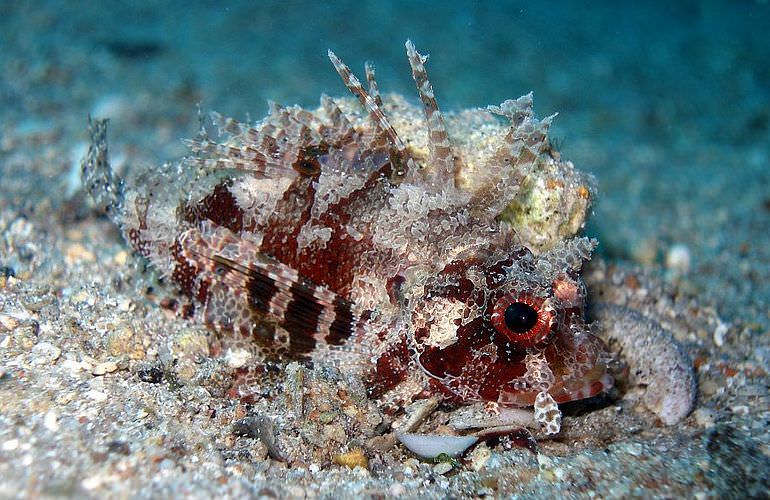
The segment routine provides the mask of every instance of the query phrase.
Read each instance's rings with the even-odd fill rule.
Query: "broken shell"
[[[479,438],[476,436],[462,436],[442,435],[426,434],[398,433],[397,438],[404,446],[417,455],[424,458],[435,458],[442,454],[452,457],[460,456],[464,451],[477,442]]]

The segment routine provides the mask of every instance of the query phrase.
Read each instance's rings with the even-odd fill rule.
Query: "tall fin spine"
[[[453,152],[451,142],[448,135],[444,118],[435,99],[433,88],[430,82],[424,65],[428,58],[418,53],[410,39],[405,45],[414,80],[419,93],[427,123],[429,137],[430,157],[430,168],[427,173],[428,181],[441,182],[451,178],[453,187],[455,172],[461,170],[461,160]]]
[[[395,174],[402,178],[412,171],[416,170],[416,165],[404,142],[403,141],[389,122],[382,109],[371,95],[363,88],[361,83],[355,75],[353,75],[348,66],[343,63],[330,49],[327,55],[348,89],[356,96],[375,122],[379,128],[385,132],[391,145],[395,150],[396,156],[393,160],[398,163]]]
[[[365,64],[365,72],[369,87],[368,91],[378,106],[382,107],[383,105],[382,99],[380,94],[378,85],[376,81],[374,64],[368,61]]]

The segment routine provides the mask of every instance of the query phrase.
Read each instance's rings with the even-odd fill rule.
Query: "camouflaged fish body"
[[[587,179],[552,152],[546,136],[551,119],[537,120],[532,113],[532,94],[490,108],[443,115],[437,105],[424,65],[426,59],[407,41],[407,54],[422,105],[418,108],[397,96],[381,97],[371,65],[367,65],[365,86],[331,51],[328,56],[355,99],[322,98],[316,111],[271,104],[268,116],[251,126],[213,114],[216,136],[204,131],[188,143],[191,154],[176,165],[167,165],[126,188],[111,172],[107,158],[105,121],[91,123],[92,145],[83,163],[83,180],[96,201],[107,209],[133,247],[191,298],[202,321],[219,332],[228,349],[246,349],[257,358],[311,359],[363,374],[373,396],[399,401],[425,391],[459,403],[490,402],[514,406],[530,406],[541,392],[560,402],[592,396],[609,387],[605,349],[583,321],[584,291],[578,274],[595,243],[576,236],[588,205]]]

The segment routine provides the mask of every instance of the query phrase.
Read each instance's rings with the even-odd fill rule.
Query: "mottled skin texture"
[[[371,65],[366,67],[367,89],[331,51],[329,58],[358,103],[324,97],[317,111],[271,105],[270,115],[252,127],[213,115],[219,136],[213,137],[204,129],[189,145],[192,153],[178,167],[166,166],[124,191],[108,167],[104,121],[92,123],[92,146],[83,164],[84,182],[97,201],[108,208],[133,247],[176,283],[192,301],[201,320],[220,333],[226,348],[251,350],[261,359],[281,357],[319,361],[361,373],[372,395],[397,404],[418,394],[438,394],[454,403],[488,402],[505,406],[531,406],[540,394],[559,403],[589,397],[610,387],[605,347],[583,321],[585,293],[578,273],[596,243],[573,235],[530,246],[528,227],[516,227],[502,215],[515,203],[519,214],[531,194],[517,199],[523,179],[536,179],[547,169],[559,182],[540,183],[554,190],[548,201],[563,211],[557,197],[574,190],[574,199],[588,199],[581,175],[551,152],[546,134],[551,121],[534,118],[531,94],[489,109],[444,116],[439,109],[424,67],[425,60],[408,41],[407,53],[422,105],[421,110],[396,98],[381,98]],[[474,129],[453,142],[450,130]]]

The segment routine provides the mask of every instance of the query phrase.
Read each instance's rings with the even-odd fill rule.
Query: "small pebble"
[[[2,445],[2,450],[5,451],[11,451],[16,450],[19,446],[19,440],[17,439],[10,439],[12,440],[5,441]]]
[[[719,386],[715,381],[711,380],[706,380],[700,383],[700,389],[702,393],[706,396],[711,396],[717,393]]]
[[[97,376],[101,376],[106,374],[115,372],[118,368],[117,363],[110,361],[109,362],[105,362],[97,364],[91,371],[92,375]]]
[[[110,333],[107,342],[107,346],[111,355],[115,356],[119,356],[130,352],[132,348],[132,340],[135,334],[133,330],[130,326],[126,326],[117,329]]]
[[[95,304],[95,298],[86,290],[82,290],[72,296],[72,301],[77,304],[82,304],[92,306]]]
[[[333,457],[333,462],[338,465],[344,466],[350,468],[361,467],[366,469],[368,466],[368,459],[364,452],[361,448],[355,448],[347,452],[338,454]]]
[[[87,249],[81,243],[75,243],[65,248],[65,259],[68,264],[72,265],[80,261],[87,262],[92,262],[96,259],[94,253]]]
[[[89,390],[86,394],[86,396],[93,400],[97,402],[103,402],[107,400],[108,399],[108,395],[106,393],[95,390]]]
[[[750,412],[750,408],[746,405],[734,405],[730,407],[730,409],[734,414],[739,415],[748,415]]]
[[[668,249],[665,258],[665,267],[674,273],[679,275],[683,275],[688,273],[691,267],[691,254],[689,248],[683,244],[675,244]]]
[[[58,431],[60,427],[58,420],[58,416],[55,410],[51,410],[46,413],[44,417],[43,424],[45,428],[52,432]]]
[[[324,424],[328,424],[332,422],[335,418],[335,412],[331,411],[327,411],[320,414],[318,418],[319,423]]]
[[[98,488],[103,485],[106,481],[106,476],[102,475],[96,475],[85,479],[81,481],[81,485],[84,489],[89,490],[93,490]]]
[[[726,334],[728,333],[728,325],[720,321],[714,331],[713,335],[713,339],[716,346],[720,347],[724,346]]]
[[[492,453],[486,443],[482,443],[477,446],[468,454],[469,466],[471,469],[478,472],[484,468],[490,460]]]
[[[121,251],[114,255],[113,260],[115,264],[120,265],[125,265],[128,259],[128,254],[129,253],[124,250]]]
[[[435,473],[443,475],[451,471],[453,467],[452,463],[445,461],[446,462],[441,462],[433,466],[433,470]]]
[[[50,364],[56,361],[61,356],[61,349],[48,342],[41,342],[32,347],[32,354],[36,357],[31,361],[36,365],[41,365]]]
[[[694,412],[694,416],[697,424],[702,427],[707,428],[711,427],[715,425],[716,415],[714,411],[708,408],[699,408]]]
[[[11,316],[4,314],[0,314],[0,324],[5,330],[10,331],[15,329],[18,325],[18,320]]]

